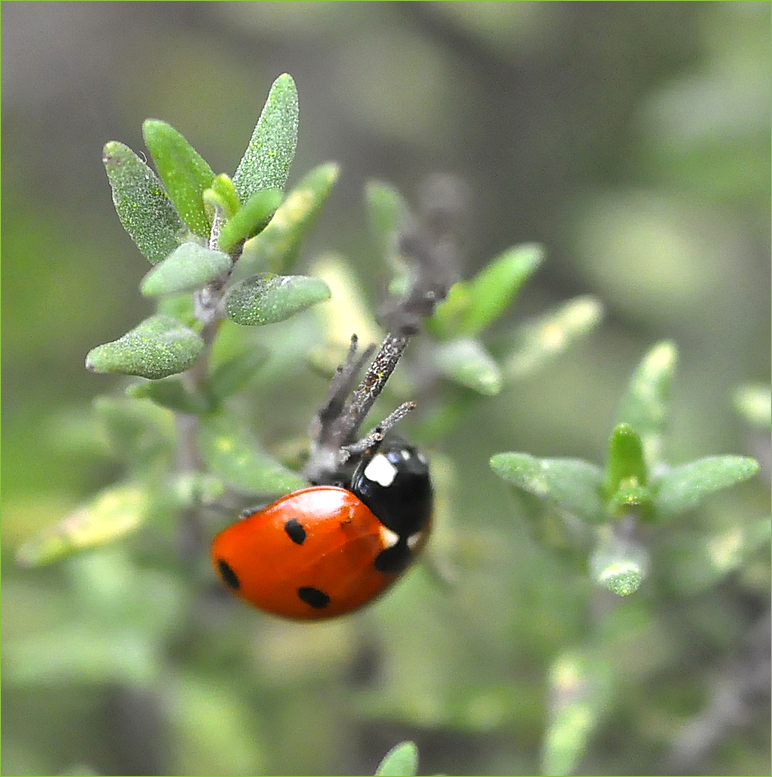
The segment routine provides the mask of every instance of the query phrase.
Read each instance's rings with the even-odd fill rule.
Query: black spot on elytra
[[[328,606],[330,602],[330,598],[327,594],[320,590],[312,587],[302,587],[298,589],[298,595],[300,599],[315,609],[323,609]]]
[[[378,571],[389,574],[396,574],[401,572],[409,565],[411,558],[411,552],[406,542],[401,539],[395,545],[380,552],[374,562],[374,566]]]
[[[220,574],[222,579],[227,586],[235,590],[239,590],[240,586],[240,582],[237,576],[230,566],[224,560],[220,559],[218,563]]]
[[[291,540],[298,545],[302,545],[306,538],[306,532],[304,528],[297,519],[289,519],[284,525],[285,531]]]

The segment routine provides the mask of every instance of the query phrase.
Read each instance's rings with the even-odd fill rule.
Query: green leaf
[[[590,523],[596,523],[604,520],[603,506],[600,495],[603,485],[603,474],[599,468],[585,461],[574,459],[539,459],[524,453],[499,453],[490,458],[490,465],[496,474],[523,490],[540,498],[552,502],[568,512]]]
[[[280,189],[262,189],[250,197],[247,201],[223,227],[219,235],[219,245],[222,251],[230,252],[242,241],[264,230],[281,203],[283,195]]]
[[[204,343],[200,336],[170,316],[158,315],[147,319],[118,340],[98,346],[90,351],[86,359],[86,369],[101,373],[118,373],[156,379],[183,372],[193,366],[203,351]]]
[[[442,374],[452,381],[482,394],[491,396],[499,393],[502,387],[502,377],[498,365],[479,340],[468,338],[460,338],[440,345],[435,352],[435,358]]]
[[[121,143],[113,141],[104,146],[102,159],[112,191],[113,201],[121,223],[141,252],[153,264],[158,263],[171,253],[180,243],[180,235],[185,231],[185,227],[158,177],[130,148]]]
[[[378,181],[368,181],[366,185],[366,205],[369,224],[376,246],[379,258],[390,261],[395,253],[396,243],[395,239],[402,220],[409,211],[407,204],[397,189],[389,184]]]
[[[282,74],[273,84],[246,151],[233,177],[233,182],[241,202],[245,202],[260,189],[269,188],[283,189],[296,148],[298,125],[298,96],[294,81],[289,74]]]
[[[644,358],[630,380],[626,393],[623,397],[617,415],[617,423],[626,423],[636,430],[642,441],[645,459],[649,472],[662,460],[663,436],[668,418],[670,389],[677,360],[677,349],[673,342],[663,341],[652,348]]]
[[[601,303],[591,295],[573,299],[543,314],[528,320],[516,328],[509,355],[504,364],[504,372],[508,377],[518,379],[532,374],[556,357],[566,351],[568,347],[594,329],[602,319],[603,311]]]
[[[468,311],[471,304],[470,286],[469,282],[460,281],[452,285],[447,296],[435,309],[434,314],[425,321],[427,332],[439,340],[446,340],[457,336],[462,327],[462,322]],[[406,289],[390,289],[390,293],[396,296],[400,292],[406,291],[409,284],[409,278],[401,277],[397,279]]]
[[[412,777],[417,774],[418,758],[418,749],[414,742],[410,741],[404,741],[395,746],[384,756],[375,773],[376,777]]]
[[[203,191],[211,186],[215,176],[209,165],[177,130],[165,122],[148,118],[143,124],[144,139],[168,194],[177,211],[182,219],[194,233],[208,239],[211,225],[204,206]]]
[[[550,703],[547,728],[542,747],[540,774],[547,775],[568,775],[574,772],[598,724],[608,711],[611,702],[612,682],[611,668],[607,661],[588,652],[570,651],[559,656],[552,665],[549,677],[549,691]]]
[[[207,381],[206,388],[207,393],[215,403],[219,403],[225,399],[243,389],[261,366],[265,364],[269,356],[269,352],[263,348],[253,345],[248,349],[216,365]]]
[[[23,566],[37,566],[50,563],[78,550],[103,545],[116,540],[137,529],[145,519],[147,499],[145,490],[134,484],[120,484],[101,491],[92,501],[76,510],[61,521],[44,529],[22,545],[17,554],[17,562]]]
[[[460,323],[459,334],[475,335],[487,328],[502,315],[511,304],[522,285],[535,271],[543,260],[544,252],[542,247],[536,244],[524,244],[510,249],[492,261],[468,282],[469,308]]]
[[[212,409],[211,405],[203,395],[191,392],[180,378],[172,377],[166,379],[130,385],[126,390],[127,395],[139,399],[146,398],[165,408],[176,411],[197,415],[208,412]]]
[[[622,521],[601,527],[598,543],[590,558],[589,564],[590,572],[595,582],[620,596],[630,595],[638,589],[648,573],[649,560],[646,548],[637,540],[632,529],[635,524],[628,517]]]
[[[203,194],[203,198],[205,206],[209,205],[212,209],[212,213],[208,213],[211,222],[213,220],[215,207],[220,209],[223,215],[226,219],[230,219],[238,210],[240,206],[239,200],[231,178],[225,173],[218,174],[212,183],[211,188],[204,190]]]
[[[317,167],[301,179],[281,204],[265,229],[258,235],[245,243],[241,261],[249,261],[277,272],[290,268],[298,255],[301,241],[315,221],[339,174],[339,166],[333,163],[327,163]]]
[[[164,260],[149,271],[140,285],[141,294],[148,297],[173,294],[200,289],[209,283],[225,276],[232,267],[232,259],[225,253],[208,249],[194,242],[186,242],[181,245]]]
[[[706,457],[671,469],[654,483],[655,499],[655,506],[659,516],[668,518],[695,508],[706,497],[716,492],[733,486],[749,479],[759,471],[759,464],[754,459],[738,456],[727,455]]]
[[[734,401],[735,406],[749,424],[757,428],[769,431],[771,423],[772,403],[769,385],[748,385],[740,388],[735,392]]]
[[[234,487],[256,494],[270,494],[287,493],[309,485],[300,475],[285,468],[272,457],[260,449],[254,441],[231,419],[221,415],[203,418],[199,438],[202,456],[211,469]]]
[[[609,440],[608,455],[606,469],[606,493],[609,497],[616,493],[623,486],[647,485],[648,480],[641,441],[635,430],[628,424],[619,424],[612,432]]]
[[[248,278],[233,286],[228,293],[225,300],[226,315],[237,324],[250,326],[267,324],[282,321],[301,311],[330,297],[330,291],[326,283],[320,279],[306,276],[282,276],[266,273]]]

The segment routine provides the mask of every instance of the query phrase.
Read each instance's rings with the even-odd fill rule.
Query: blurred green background
[[[384,752],[402,738],[417,741],[423,773],[534,774],[546,721],[547,672],[555,656],[585,638],[591,593],[525,535],[515,501],[486,465],[491,454],[505,449],[602,461],[618,398],[631,371],[653,342],[672,337],[680,349],[668,459],[676,463],[717,452],[768,456],[731,405],[739,384],[769,381],[770,5],[764,2],[660,3],[409,2],[11,3],[2,6],[3,450],[2,488],[3,770],[4,774],[371,774]],[[122,335],[152,310],[136,289],[148,266],[117,222],[100,157],[104,142],[116,139],[142,151],[141,122],[149,116],[174,124],[218,172],[234,170],[273,80],[284,71],[294,75],[301,99],[300,137],[289,185],[319,162],[339,161],[342,176],[304,249],[301,270],[328,249],[347,255],[372,305],[388,280],[368,236],[363,199],[367,179],[386,179],[413,201],[420,181],[435,170],[457,173],[468,183],[473,203],[464,248],[467,277],[510,244],[543,242],[548,259],[521,295],[511,322],[579,294],[597,294],[607,309],[602,327],[548,368],[478,406],[431,454],[443,462],[447,523],[437,528],[437,545],[464,547],[458,585],[447,593],[420,568],[372,609],[326,625],[283,624],[218,596],[211,582],[175,567],[167,527],[149,527],[125,542],[39,570],[18,569],[13,556],[20,543],[119,476],[92,424],[91,398],[122,386],[114,377],[88,374],[82,363],[89,348]],[[748,628],[768,608],[769,562],[763,555],[717,586],[656,596],[643,590],[622,607],[615,700],[580,765],[584,774],[652,774],[663,768],[683,726],[708,707]],[[301,435],[326,386],[306,371],[303,354],[318,340],[312,312],[290,325],[269,327],[259,337],[290,354],[257,384],[244,409],[255,432],[269,447]],[[684,770],[704,774],[769,774],[769,697],[760,695],[742,726],[728,727]],[[685,520],[700,537],[767,512],[768,492],[758,480],[722,495]]]

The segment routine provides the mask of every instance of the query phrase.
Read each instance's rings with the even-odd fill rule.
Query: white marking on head
[[[400,455],[403,461],[409,461],[411,457],[411,455],[409,451],[405,449],[400,450]]]
[[[417,458],[420,463],[424,465],[428,465],[428,461],[426,457],[420,452],[417,453]]]
[[[392,485],[397,474],[397,469],[383,454],[378,454],[373,457],[364,470],[364,477],[369,480],[377,483],[383,487],[388,487]]]
[[[409,536],[407,542],[408,548],[412,551],[422,538],[424,533],[423,531],[419,531]]]
[[[384,548],[391,548],[399,542],[399,535],[389,529],[385,526],[381,524],[380,531],[380,535]]]

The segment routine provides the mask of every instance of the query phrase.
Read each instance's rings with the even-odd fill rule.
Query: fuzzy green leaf
[[[273,216],[281,203],[283,195],[280,189],[263,189],[252,195],[249,199],[222,228],[219,235],[219,245],[222,251],[230,252],[236,247],[238,243],[263,231]]]
[[[379,257],[385,260],[391,259],[395,251],[396,245],[395,238],[402,220],[409,211],[408,207],[398,190],[391,185],[377,181],[368,181],[366,185],[366,204],[369,223]]]
[[[673,342],[663,341],[652,348],[643,359],[630,380],[627,390],[621,401],[617,416],[617,423],[626,423],[636,430],[642,441],[645,460],[650,472],[662,459],[663,437],[668,418],[670,389],[677,361],[677,349]]]
[[[206,390],[207,394],[214,403],[219,403],[223,400],[243,389],[261,366],[267,361],[269,354],[267,350],[253,345],[249,350],[238,354],[218,364],[213,370],[207,381]]]
[[[232,260],[226,253],[209,249],[193,242],[186,242],[181,245],[164,260],[148,272],[141,284],[140,289],[142,294],[149,297],[173,294],[200,289],[207,284],[226,275],[232,266]]]
[[[241,202],[245,202],[260,189],[271,188],[283,189],[296,148],[298,125],[298,96],[294,81],[290,75],[284,73],[273,84],[246,151],[233,177],[233,182]]]
[[[156,379],[183,372],[192,366],[203,352],[204,344],[200,336],[170,316],[158,315],[147,319],[118,340],[98,346],[90,351],[86,359],[86,369],[101,373],[118,373]]]
[[[510,353],[504,364],[504,371],[507,376],[516,379],[531,375],[558,355],[562,354],[568,347],[594,329],[602,318],[603,310],[601,303],[591,295],[573,299],[544,314],[526,321],[515,330],[514,341],[510,348]]]
[[[180,236],[186,229],[157,175],[128,147],[121,143],[113,141],[104,146],[102,159],[112,191],[113,202],[121,223],[141,252],[153,264],[158,263],[171,253],[180,243]]]
[[[612,432],[609,441],[606,471],[606,494],[610,496],[617,492],[621,486],[644,485],[648,482],[647,471],[643,457],[643,451],[641,441],[635,430],[628,424],[619,424]]]
[[[211,213],[207,213],[212,221],[214,216],[214,207],[218,208],[226,219],[230,219],[238,210],[240,206],[239,200],[231,178],[226,174],[223,173],[216,176],[211,187],[203,191],[203,197],[205,206],[209,206],[213,209]]]
[[[644,546],[635,538],[630,530],[631,522],[626,519],[621,522],[602,527],[598,543],[590,558],[589,564],[590,572],[595,582],[620,596],[627,596],[638,589],[648,573],[649,563],[648,554]]]
[[[21,546],[17,554],[17,562],[24,566],[35,566],[47,564],[80,549],[100,546],[116,540],[137,529],[145,519],[147,499],[144,489],[132,484],[124,484],[110,487],[99,493],[92,501],[76,510],[58,523],[45,528]]]
[[[491,396],[499,393],[502,387],[502,377],[498,365],[479,340],[470,338],[460,338],[440,345],[435,352],[435,358],[442,374],[452,381],[482,394]]]
[[[706,497],[716,492],[733,486],[749,479],[759,471],[759,464],[754,459],[738,456],[727,455],[706,457],[671,469],[654,483],[656,509],[659,516],[668,518],[695,508]]]
[[[138,399],[147,398],[154,402],[158,405],[172,410],[196,415],[205,413],[211,410],[211,405],[203,395],[191,392],[181,379],[176,377],[161,380],[130,385],[126,390],[127,395]]]
[[[301,476],[284,467],[272,457],[260,449],[248,435],[231,420],[222,416],[212,416],[203,419],[199,439],[202,456],[209,467],[231,485],[245,491],[257,494],[270,494],[287,493],[309,485]]]
[[[334,163],[327,163],[317,167],[301,179],[277,209],[272,219],[261,233],[245,243],[241,261],[248,261],[277,272],[289,269],[298,255],[301,241],[315,221],[339,174],[339,166]]]
[[[330,297],[330,291],[326,283],[320,279],[306,276],[282,276],[266,273],[247,278],[231,288],[226,297],[225,308],[227,316],[236,323],[249,326],[269,324],[282,321],[303,310]]]
[[[524,453],[499,453],[490,458],[490,464],[494,472],[517,487],[533,495],[551,502],[570,513],[590,523],[596,523],[603,520],[603,507],[600,495],[603,485],[603,473],[598,467],[582,460],[572,459],[540,459]]]
[[[215,176],[209,165],[177,130],[165,122],[148,118],[143,124],[144,139],[168,194],[177,211],[182,219],[194,233],[204,238],[208,238],[211,225],[204,206],[203,191],[211,186]]]
[[[468,282],[469,306],[461,321],[458,334],[475,335],[483,331],[499,318],[512,303],[521,286],[535,271],[543,260],[544,252],[541,246],[534,244],[527,244],[512,248],[493,260]]]
[[[375,773],[376,777],[412,777],[417,774],[418,760],[418,749],[414,742],[410,741],[404,741],[392,748],[384,757],[380,763]]]

